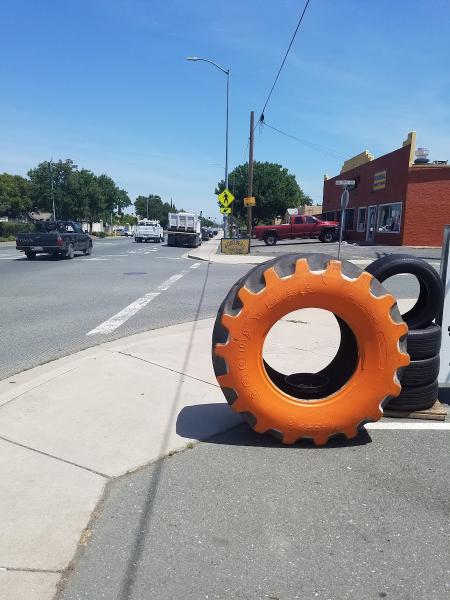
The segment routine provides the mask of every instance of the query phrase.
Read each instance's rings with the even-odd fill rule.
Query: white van
[[[161,226],[159,221],[155,220],[145,220],[138,221],[134,234],[135,242],[139,243],[144,242],[151,241],[159,243],[163,241],[163,229]]]

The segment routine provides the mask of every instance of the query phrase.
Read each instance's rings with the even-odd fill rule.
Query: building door
[[[370,242],[374,241],[376,229],[377,211],[377,206],[369,206],[368,213],[366,240]]]

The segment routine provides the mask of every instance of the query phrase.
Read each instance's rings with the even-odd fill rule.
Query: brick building
[[[325,176],[323,196],[323,217],[330,220],[340,220],[340,202],[341,188],[334,183],[339,179],[356,180],[355,188],[350,191],[350,198],[345,217],[346,239],[376,244],[396,245],[441,246],[444,224],[450,224],[450,165],[445,161],[428,162],[426,155],[415,160],[416,148],[416,133],[411,131],[402,147],[376,159],[367,150],[345,162],[339,175],[332,178]]]

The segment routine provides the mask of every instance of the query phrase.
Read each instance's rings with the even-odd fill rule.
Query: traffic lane
[[[51,264],[46,261],[26,261],[22,263],[3,261],[2,267],[2,292],[0,301],[2,314],[2,343],[0,358],[0,378],[16,372],[96,344],[99,340],[86,338],[86,333],[120,310],[182,270],[182,263],[188,264],[190,260],[152,260],[153,255],[137,254],[96,261],[83,257],[67,261],[56,261]],[[137,272],[146,273],[142,276],[128,275]]]
[[[100,343],[154,328],[213,315],[230,287],[248,267],[237,266],[214,269],[218,274],[212,277],[201,275],[201,270],[208,267],[208,263],[197,263],[181,257],[185,250],[160,246],[160,251],[147,254],[145,248],[127,256],[103,257],[96,261],[85,257],[68,261],[57,261],[51,265],[46,261],[27,261],[22,264],[9,262],[0,302],[2,314],[2,345],[0,351],[0,378],[5,378],[23,370]],[[101,335],[94,331],[101,325],[121,313],[123,314]],[[184,278],[188,281],[184,288],[182,284]]]
[[[439,262],[441,257],[441,248],[413,248],[405,246],[383,246],[379,245],[373,246],[358,245],[353,243],[343,242],[341,246],[341,259],[359,259],[374,260],[387,254],[411,254],[428,261]],[[294,240],[279,240],[275,246],[267,246],[263,241],[255,240],[251,241],[252,254],[273,256],[279,254],[293,252],[306,253],[315,252],[328,254],[337,257],[338,243],[323,243],[316,239],[298,239]]]
[[[369,600],[423,598],[430,600],[447,600],[449,596],[448,537],[450,506],[450,462],[435,459],[447,453],[450,432],[369,430],[350,442],[337,441],[320,449],[305,441],[289,448],[242,426],[113,482],[90,529],[90,538],[73,564],[62,600],[97,597],[100,588],[105,597],[133,600],[149,597],[161,600],[210,598],[280,599],[309,598],[329,599],[362,598]]]
[[[249,265],[226,265],[203,262],[188,261],[185,275],[172,286],[124,323],[112,336],[114,339],[135,333],[157,328],[216,316],[219,307],[233,285],[239,279],[249,270]]]

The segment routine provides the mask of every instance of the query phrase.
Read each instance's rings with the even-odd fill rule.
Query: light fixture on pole
[[[226,97],[226,126],[225,149],[225,189],[228,189],[228,157],[229,117],[229,91],[230,69],[227,69],[219,65],[213,61],[205,58],[195,56],[186,57],[186,60],[191,61],[199,61],[206,62],[213,65],[221,71],[227,76]]]

